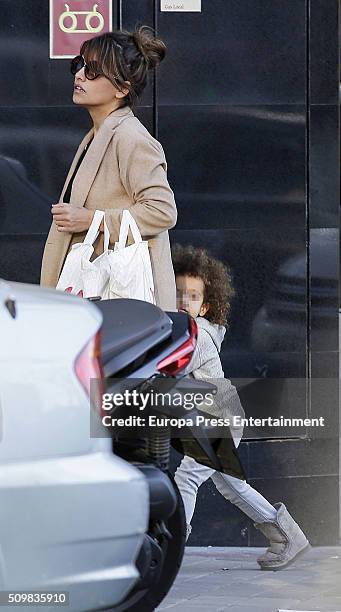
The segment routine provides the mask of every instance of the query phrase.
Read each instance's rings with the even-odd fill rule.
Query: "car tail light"
[[[198,332],[197,324],[193,318],[190,319],[190,337],[179,347],[168,356],[157,364],[157,369],[162,373],[172,376],[174,376],[187,367],[192,357],[196,344]]]
[[[90,399],[94,399],[97,408],[97,403],[104,391],[104,377],[100,359],[101,355],[100,349],[101,343],[101,336],[99,330],[94,337],[87,343],[78,356],[75,362],[75,371],[78,379],[90,398],[90,387],[91,379],[96,379],[95,396]]]

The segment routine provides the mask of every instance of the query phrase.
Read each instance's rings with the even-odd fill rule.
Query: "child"
[[[208,254],[206,250],[185,246],[175,245],[172,252],[177,291],[177,309],[186,311],[195,318],[198,325],[198,338],[196,348],[186,373],[198,378],[224,379],[224,407],[219,397],[222,388],[218,384],[217,404],[223,415],[244,414],[235,387],[224,376],[220,360],[219,353],[226,329],[226,319],[234,293],[228,268]],[[175,480],[182,496],[185,507],[188,539],[191,529],[191,520],[194,512],[198,487],[210,477],[221,494],[254,521],[255,527],[261,531],[269,541],[269,547],[257,560],[262,570],[280,570],[292,562],[309,547],[309,542],[282,502],[272,505],[258,492],[244,481],[200,464],[186,454],[175,474]],[[236,446],[239,444],[242,432],[230,429]]]

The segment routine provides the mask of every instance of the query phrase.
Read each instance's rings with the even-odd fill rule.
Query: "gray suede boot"
[[[268,549],[257,560],[262,570],[276,571],[282,569],[292,563],[301,554],[308,550],[310,546],[308,541],[303,532],[291,516],[283,503],[278,503],[273,505],[277,510],[277,517],[274,522],[254,523],[254,526],[261,531],[270,542]]]

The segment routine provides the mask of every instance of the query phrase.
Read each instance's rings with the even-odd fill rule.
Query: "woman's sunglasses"
[[[71,60],[70,68],[72,75],[76,75],[76,73],[84,67],[84,71],[85,77],[89,80],[93,80],[100,76],[106,76],[100,67],[99,63],[93,60],[88,62],[87,63],[82,55],[78,55]],[[114,75],[110,80],[116,81],[120,78],[119,75]]]
[[[85,77],[89,80],[93,80],[104,74],[99,65],[98,62],[94,61],[85,62],[84,56],[78,55],[71,60],[70,69],[73,76],[84,67],[84,71]]]

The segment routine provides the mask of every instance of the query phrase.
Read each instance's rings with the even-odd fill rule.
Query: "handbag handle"
[[[103,219],[104,225],[104,251],[108,250],[109,244],[110,235],[105,219],[105,215],[104,211],[96,210],[92,221],[90,225],[87,233],[84,239],[83,243],[93,245],[93,244],[98,236],[99,232],[99,228]]]
[[[118,249],[122,249],[125,248],[126,243],[128,235],[129,228],[131,229],[132,235],[135,243],[139,243],[142,242],[142,237],[136,222],[131,214],[128,209],[124,209],[123,211],[120,229],[118,245]]]

